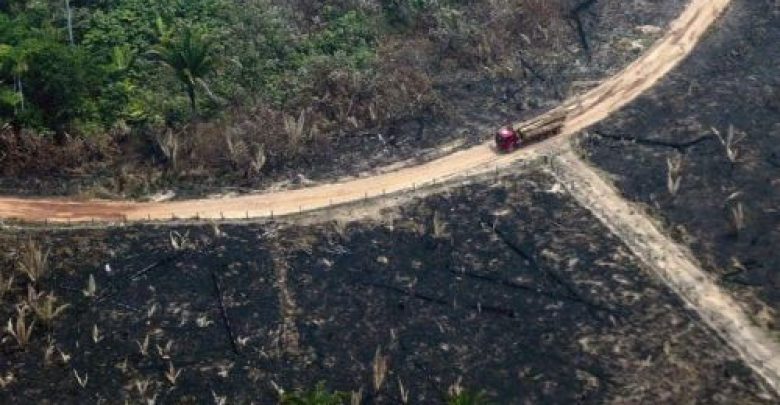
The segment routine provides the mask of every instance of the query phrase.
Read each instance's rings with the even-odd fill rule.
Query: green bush
[[[11,92],[17,94],[12,98],[6,97],[1,110],[3,118],[24,126],[36,128],[46,128],[61,132],[66,131],[99,130],[101,122],[99,100],[108,79],[107,72],[93,56],[83,48],[70,46],[61,41],[56,29],[33,29],[28,24],[30,19],[24,18],[13,19],[0,14],[0,41],[4,50],[0,55],[0,80],[5,83],[4,94]]]
[[[209,117],[226,105],[270,103],[282,108],[292,100],[306,100],[314,78],[330,66],[365,71],[373,66],[378,33],[376,17],[352,7],[323,6],[320,10],[323,21],[305,32],[296,32],[291,26],[291,17],[267,0],[232,1],[228,0],[181,0],[171,1],[141,0],[88,2],[74,12],[75,47],[68,43],[62,5],[52,2],[17,3],[0,11],[0,113],[4,119],[26,127],[74,132],[85,130],[95,132],[121,121],[141,123],[164,122],[174,125],[187,121],[188,114],[182,110],[182,92],[190,101],[190,109],[198,109],[200,117]],[[196,54],[197,48],[206,49],[201,58],[184,58]],[[22,55],[24,63],[13,62]],[[197,59],[205,63],[185,63]]]

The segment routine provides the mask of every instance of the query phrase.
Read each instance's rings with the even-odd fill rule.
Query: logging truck
[[[531,144],[559,134],[567,118],[567,111],[564,110],[550,112],[530,121],[523,123],[520,127],[506,126],[499,129],[495,136],[496,149],[500,152],[505,153],[509,153],[521,147]]]

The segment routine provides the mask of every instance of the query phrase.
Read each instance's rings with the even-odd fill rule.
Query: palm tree
[[[175,38],[166,38],[158,45],[154,47],[150,54],[173,71],[177,78],[184,84],[191,106],[193,116],[197,115],[196,94],[196,87],[201,86],[210,98],[217,99],[203,79],[216,68],[216,60],[212,54],[213,41],[201,31],[188,27],[182,31],[181,35]]]

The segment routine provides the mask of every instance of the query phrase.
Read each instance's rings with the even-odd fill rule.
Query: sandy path
[[[92,201],[71,201],[63,199],[38,199],[0,198],[0,218],[34,221],[75,221],[158,220],[175,218],[254,218],[295,213],[301,210],[311,210],[379,195],[407,190],[429,183],[472,174],[531,157],[544,149],[560,143],[560,139],[567,137],[601,120],[633,100],[663,77],[687,56],[702,36],[729,4],[731,0],[691,0],[690,4],[678,18],[670,24],[665,35],[637,60],[616,75],[592,90],[568,101],[556,109],[531,121],[557,115],[564,111],[568,116],[561,135],[551,141],[504,156],[497,155],[488,143],[455,153],[427,163],[370,177],[295,190],[217,199],[205,199],[156,203]],[[529,122],[517,124],[523,127]]]
[[[747,365],[753,369],[776,391],[780,391],[780,343],[750,320],[739,304],[714,281],[702,271],[689,251],[662,234],[650,219],[643,213],[642,209],[628,202],[594,170],[570,152],[554,157],[552,167],[553,174],[580,204],[591,211],[612,233],[618,236],[635,255],[700,315],[702,319],[739,353]]]

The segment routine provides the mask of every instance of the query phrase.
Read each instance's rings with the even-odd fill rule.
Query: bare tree
[[[66,14],[67,26],[69,41],[69,45],[74,46],[75,45],[72,22],[72,10],[70,6],[70,0],[65,0],[65,10]]]

